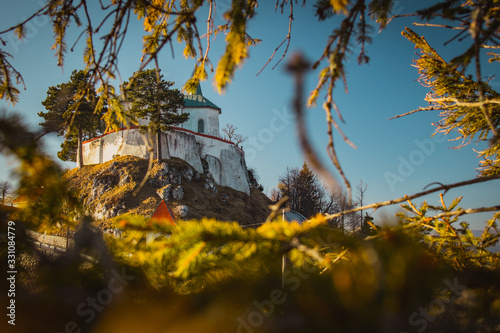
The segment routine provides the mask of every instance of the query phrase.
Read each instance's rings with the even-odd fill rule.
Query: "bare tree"
[[[0,191],[2,195],[2,204],[5,204],[5,198],[8,193],[9,193],[13,186],[9,181],[3,181],[1,182],[0,183]]]
[[[224,139],[232,142],[232,140],[236,130],[237,130],[237,127],[231,124],[226,124],[222,131],[225,135],[224,134]]]
[[[337,212],[347,211],[353,208],[353,206],[350,200],[349,192],[339,187],[337,191],[335,191],[335,208]],[[335,226],[340,228],[345,231],[349,225],[353,230],[355,222],[354,223],[353,214],[345,214],[347,215],[342,215],[337,218],[335,222]]]
[[[362,179],[361,178],[360,183],[360,184],[356,186],[356,191],[357,189],[356,196],[356,205],[357,205],[361,207],[364,205],[365,193],[367,190],[368,185],[366,183],[364,184]],[[361,227],[363,222],[364,222],[364,217],[363,210],[361,210],[359,214],[359,217],[353,226],[353,230],[357,230],[357,227]]]
[[[237,126],[230,124],[226,124],[222,131],[225,134],[224,137],[225,140],[235,143],[238,148],[241,144],[246,141],[248,137],[244,137],[240,134],[235,132],[238,128]]]

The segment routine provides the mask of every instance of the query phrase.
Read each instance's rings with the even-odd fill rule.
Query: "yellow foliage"
[[[348,6],[350,1],[348,0],[330,0],[330,3],[335,13],[342,12],[345,14],[348,12],[347,7]]]

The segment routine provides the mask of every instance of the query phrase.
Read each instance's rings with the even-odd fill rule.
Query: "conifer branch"
[[[310,248],[301,243],[298,238],[294,237],[290,242],[290,246],[291,246],[306,254],[310,257],[317,261],[320,264],[325,266],[328,261],[328,259],[327,259],[320,254],[317,250]]]
[[[500,205],[495,205],[497,206],[484,207],[476,208],[460,209],[453,211],[446,212],[429,217],[429,218],[436,219],[453,216],[457,217],[462,215],[480,213],[485,212],[496,211],[500,211]]]
[[[436,98],[426,97],[425,100],[429,102],[438,103],[453,102],[456,106],[473,107],[481,107],[488,104],[500,104],[500,100],[498,99],[486,99],[482,101],[474,102],[463,102],[456,98],[450,97]],[[441,108],[434,107],[435,110],[439,110],[446,109],[444,108],[445,107]],[[450,108],[453,106],[447,106],[446,108]],[[428,108],[424,108],[425,111]],[[417,112],[413,111],[409,113]],[[422,110],[417,110],[417,111],[421,111]],[[405,115],[400,115],[403,116]],[[392,117],[395,118],[397,117]]]

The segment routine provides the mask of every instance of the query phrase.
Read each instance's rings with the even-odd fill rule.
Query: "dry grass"
[[[146,174],[148,165],[148,160],[130,156],[122,156],[102,164],[84,166],[81,170],[73,169],[68,171],[65,175],[71,189],[77,192],[79,197],[86,205],[89,213],[100,204],[107,204],[112,207],[121,202],[125,204],[126,212],[138,214],[145,216],[151,216],[161,200],[155,191],[159,188],[151,187],[147,181],[135,196],[134,193]],[[215,218],[222,221],[236,221],[243,225],[251,225],[264,222],[269,213],[270,200],[262,193],[256,189],[251,189],[251,195],[225,187],[217,186],[218,191],[215,193],[204,188],[205,180],[203,174],[198,182],[194,179],[190,182],[183,178],[181,185],[184,190],[184,198],[179,201],[172,200],[168,202],[172,209],[179,205],[186,205],[189,209],[189,214],[186,219],[200,219],[204,217]],[[112,180],[113,186],[101,196],[90,202],[88,198],[91,192],[93,182],[96,177],[101,178],[107,177]],[[191,167],[185,161],[174,158],[165,162],[170,168],[175,167],[178,171]],[[162,167],[155,162],[151,171],[152,176]],[[128,181],[120,186],[117,182],[128,174]],[[116,167],[114,169],[119,170],[120,174],[109,169],[113,162]]]

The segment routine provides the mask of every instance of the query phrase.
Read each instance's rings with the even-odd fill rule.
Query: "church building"
[[[208,172],[213,178],[216,184],[229,187],[250,194],[250,189],[244,151],[233,143],[222,139],[220,135],[219,117],[222,109],[204,97],[200,86],[198,86],[195,94],[184,95],[184,106],[180,112],[189,114],[189,119],[178,127],[173,127],[171,132],[162,133],[161,138],[162,155],[166,157],[168,142],[168,151],[172,157],[177,157],[186,161],[199,173],[205,173],[208,165]],[[139,131],[137,125],[106,133],[98,137],[83,142],[83,165],[104,163],[118,156],[130,155],[142,158],[149,158],[145,138]],[[202,165],[205,164],[205,171]]]

